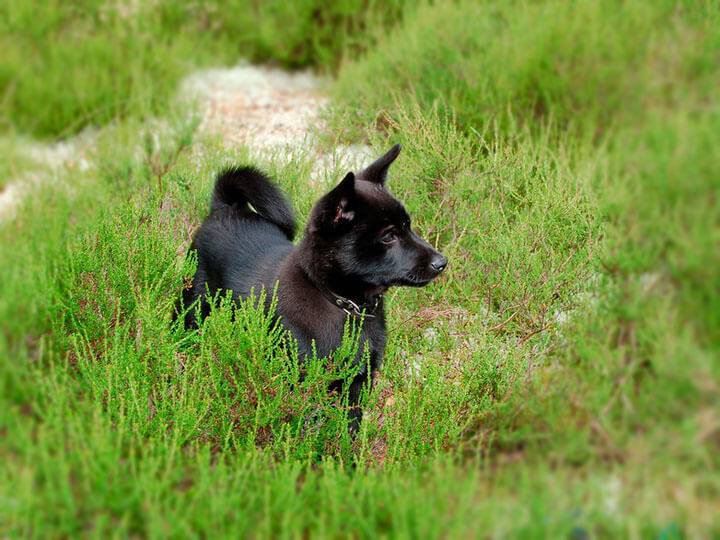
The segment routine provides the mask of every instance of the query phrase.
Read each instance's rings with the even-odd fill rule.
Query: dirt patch
[[[86,155],[86,151],[93,142],[95,133],[89,130],[83,132],[69,140],[46,144],[32,141],[24,144],[21,151],[24,159],[31,163],[22,175],[8,180],[4,187],[0,188],[0,222],[14,218],[17,207],[24,197],[38,186],[55,179],[62,168],[68,166],[72,166],[84,171],[91,167]]]
[[[181,85],[181,94],[197,101],[203,118],[200,127],[202,131],[220,134],[225,144],[232,146],[246,145],[255,150],[271,150],[308,144],[312,138],[310,131],[318,127],[320,109],[326,104],[327,100],[322,90],[328,82],[307,72],[290,73],[279,69],[245,65],[229,69],[216,69],[200,71],[187,78]]]
[[[204,70],[191,75],[181,85],[181,96],[197,102],[201,116],[200,131],[208,134],[219,135],[227,147],[247,146],[253,155],[258,157],[289,158],[297,152],[315,157],[316,164],[308,181],[313,182],[326,171],[336,167],[357,168],[370,157],[370,149],[363,145],[342,145],[329,152],[320,150],[316,134],[323,129],[320,112],[328,102],[326,89],[330,83],[328,79],[316,76],[309,71],[293,72],[261,66],[241,65],[233,68]]]

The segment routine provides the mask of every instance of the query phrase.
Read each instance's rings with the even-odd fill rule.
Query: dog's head
[[[326,272],[375,287],[385,288],[396,285],[423,286],[429,283],[443,271],[448,263],[446,258],[412,230],[410,217],[403,206],[385,187],[388,169],[400,152],[400,146],[396,145],[372,164],[357,174],[350,173],[315,205],[308,226],[308,234],[312,239]]]

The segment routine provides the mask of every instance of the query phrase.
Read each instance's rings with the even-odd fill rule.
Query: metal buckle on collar
[[[361,306],[349,299],[336,294],[329,291],[335,299],[335,305],[341,309],[347,314],[359,317],[363,317],[363,309],[365,318],[375,318],[376,316],[374,313],[379,303],[379,297],[376,298],[372,306]]]

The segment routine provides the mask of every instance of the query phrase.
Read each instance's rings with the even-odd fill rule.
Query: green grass
[[[490,2],[444,2],[416,10],[407,17],[407,24],[378,38],[378,45],[367,52],[360,61],[343,64],[336,87],[336,129],[355,135],[353,128],[377,124],[381,129],[394,120],[396,111],[411,97],[424,109],[437,108],[452,114],[459,127],[486,135],[488,130],[511,135],[523,126],[542,129],[549,124],[597,139],[613,127],[639,124],[648,112],[700,104],[714,96],[717,70],[717,9],[674,2]]]
[[[398,289],[389,295],[389,342],[382,376],[364,398],[367,414],[357,440],[345,434],[343,402],[325,395],[325,382],[345,369],[342,359],[352,347],[351,335],[331,366],[321,358],[310,363],[302,383],[294,354],[283,351],[284,334],[249,302],[236,310],[221,298],[200,332],[186,332],[171,324],[171,309],[194,265],[185,255],[192,231],[206,212],[213,171],[229,161],[247,162],[247,151],[228,152],[215,141],[197,139],[194,121],[170,104],[165,113],[171,126],[158,145],[143,144],[148,126],[134,116],[101,128],[89,171],[68,167],[46,188],[27,199],[14,221],[0,224],[0,321],[0,534],[12,537],[80,536],[437,537],[575,537],[694,538],[720,535],[720,430],[720,320],[720,208],[718,200],[720,105],[712,91],[719,78],[720,37],[716,6],[638,2],[624,3],[443,3],[406,12],[402,23],[386,35],[372,34],[378,45],[341,62],[326,139],[364,138],[379,152],[392,141],[404,144],[388,185],[405,202],[419,231],[448,254],[451,265],[441,281],[423,289]],[[314,200],[345,172],[333,171],[327,184],[309,185],[310,159],[301,155],[288,162],[270,159],[260,164],[281,182],[304,221]],[[303,40],[321,39],[307,28]]]

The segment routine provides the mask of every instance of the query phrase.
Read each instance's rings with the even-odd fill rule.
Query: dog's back
[[[212,197],[210,214],[195,235],[191,249],[196,250],[198,255],[198,268],[190,288],[183,292],[183,310],[188,310],[185,316],[185,323],[188,327],[197,325],[194,309],[188,309],[199,296],[202,300],[200,304],[202,315],[207,315],[209,307],[204,297],[207,292],[212,295],[221,290],[231,290],[237,298],[247,297],[253,289],[258,294],[263,287],[269,292],[273,290],[281,262],[292,250],[292,240],[296,231],[296,225],[292,210],[281,193],[264,174],[251,167],[225,169],[218,176]]]

